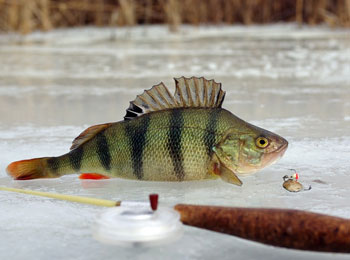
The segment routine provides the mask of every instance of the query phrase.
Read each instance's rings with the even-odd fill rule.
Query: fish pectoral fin
[[[226,182],[240,186],[242,186],[242,182],[232,170],[225,166],[225,163],[219,159],[220,151],[214,147],[213,149],[214,153],[212,157],[211,163],[209,167],[209,173],[213,175],[219,176],[220,178]]]
[[[223,165],[220,165],[220,175],[221,179],[225,181],[226,182],[240,186],[242,186],[243,183],[242,182],[233,171],[229,169]]]
[[[94,180],[105,179],[109,179],[110,177],[96,173],[82,173],[79,177],[79,179],[87,179]]]

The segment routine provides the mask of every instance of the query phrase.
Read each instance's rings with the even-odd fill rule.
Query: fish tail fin
[[[49,157],[46,157],[42,158],[38,158],[26,160],[16,161],[9,164],[6,170],[8,174],[16,180],[25,180],[41,178],[50,178],[59,177],[59,175],[54,175],[47,169],[46,164],[47,166],[47,160],[51,158]]]

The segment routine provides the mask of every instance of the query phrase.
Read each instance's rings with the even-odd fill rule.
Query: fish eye
[[[260,148],[266,148],[269,144],[269,142],[267,138],[263,137],[258,137],[256,140],[256,146]]]

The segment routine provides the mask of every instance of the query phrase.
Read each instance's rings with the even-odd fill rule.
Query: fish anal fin
[[[94,180],[105,179],[109,179],[110,177],[96,173],[82,173],[79,177],[79,179],[87,179]]]
[[[196,108],[220,108],[224,99],[225,93],[221,88],[221,83],[218,83],[213,80],[208,80],[204,78],[193,77],[189,78],[181,77],[175,79],[176,88],[174,96],[170,94],[170,93],[166,86],[162,83],[154,86],[149,90],[145,90],[142,94],[137,96],[134,100],[130,102],[130,105],[124,118],[124,120],[129,120],[147,113],[161,110],[179,108],[187,108],[191,107]]]
[[[85,143],[95,136],[95,135],[112,125],[112,123],[108,123],[104,124],[101,124],[92,126],[83,131],[80,135],[73,140],[72,145],[70,149],[71,150],[75,149],[81,145]]]

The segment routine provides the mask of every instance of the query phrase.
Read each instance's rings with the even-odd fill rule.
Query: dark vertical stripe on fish
[[[181,181],[183,180],[185,176],[183,162],[183,158],[181,142],[182,134],[184,123],[184,119],[182,113],[183,110],[178,109],[174,109],[171,111],[169,128],[168,135],[168,146],[170,157],[172,160],[173,165],[175,174],[178,180]]]
[[[59,163],[59,159],[56,157],[52,157],[48,159],[47,162],[48,168],[54,173],[56,173],[58,170],[60,166]]]
[[[111,161],[111,157],[107,140],[105,134],[104,136],[104,131],[96,135],[97,141],[96,139],[97,145],[97,151],[100,163],[105,169],[105,170],[109,171],[111,167],[110,166]]]
[[[84,147],[80,146],[70,152],[69,155],[69,160],[72,167],[75,171],[79,171],[81,167],[81,164],[83,156],[83,148]]]
[[[221,109],[212,109],[211,111],[210,109],[208,121],[207,123],[205,132],[203,136],[203,141],[206,146],[207,152],[207,153],[211,158],[213,151],[212,149],[215,144],[215,139],[217,123]]]
[[[126,125],[126,134],[129,140],[129,144],[130,144],[132,149],[131,153],[133,168],[133,172],[137,179],[142,179],[143,177],[143,151],[145,147],[147,130],[150,122],[150,118],[148,115],[143,117],[141,121],[139,126]]]

